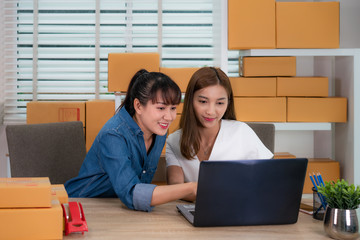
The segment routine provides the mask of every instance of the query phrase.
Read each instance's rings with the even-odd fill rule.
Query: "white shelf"
[[[302,131],[306,130],[311,131],[322,130],[320,131],[328,130],[332,130],[331,125],[331,123],[274,123],[276,132],[277,131],[286,130]]]
[[[334,57],[333,61],[333,65],[330,70],[334,76],[333,83],[335,87],[335,94],[338,96],[346,97],[348,101],[348,119],[346,123],[275,123],[275,130],[331,130],[333,141],[333,158],[340,162],[341,166],[341,177],[346,179],[356,185],[360,185],[360,147],[360,115],[360,99],[359,95],[360,91],[360,48],[343,48],[341,49],[261,49],[239,50],[239,57],[250,56],[294,56],[299,57],[303,56],[316,57]],[[321,58],[315,61],[321,62]]]
[[[340,162],[341,166],[341,177],[346,179],[356,185],[360,185],[360,95],[360,48],[341,48],[337,49],[261,49],[239,50],[239,56],[298,56],[321,57],[318,59],[314,59],[314,62],[320,63],[323,57],[334,57],[332,67],[328,71],[335,76],[332,81],[336,95],[348,98],[348,119],[346,123],[325,123],[320,125],[312,123],[275,123],[276,130],[296,130],[299,126],[303,130],[307,128],[317,130],[324,128],[328,129],[330,125],[332,132],[333,152],[334,158]],[[221,19],[223,27],[227,28],[227,1],[221,1],[222,16]],[[228,55],[221,55],[221,67],[227,70],[228,59]],[[221,47],[221,52],[228,53],[227,41],[222,41]]]
[[[257,49],[243,50],[239,50],[239,55],[242,56],[350,56],[359,55],[360,53],[360,49],[356,48],[340,48],[338,49]]]
[[[242,56],[352,56],[355,54],[360,54],[360,49],[345,48],[347,49],[257,49],[243,50],[239,50],[239,55]],[[278,130],[314,130],[312,131],[319,130],[332,130],[331,123],[275,123],[275,129]]]

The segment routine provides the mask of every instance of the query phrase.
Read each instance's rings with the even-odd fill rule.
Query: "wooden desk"
[[[82,203],[89,230],[82,235],[77,233],[64,236],[64,239],[158,239],[258,239],[328,239],[325,234],[322,221],[314,220],[311,216],[300,212],[298,222],[290,225],[254,226],[220,227],[195,228],[177,211],[175,205],[184,202],[178,201],[155,207],[151,213],[129,210],[117,199],[86,199],[74,198],[69,201],[78,201]]]

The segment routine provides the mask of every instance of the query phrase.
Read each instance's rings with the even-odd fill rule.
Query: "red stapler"
[[[65,235],[68,235],[69,233],[78,232],[82,232],[83,235],[85,231],[88,231],[88,227],[86,222],[85,217],[81,203],[77,202],[70,202],[65,204],[61,204],[62,206],[65,223]]]

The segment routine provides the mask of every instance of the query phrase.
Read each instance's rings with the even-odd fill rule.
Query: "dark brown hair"
[[[192,76],[187,87],[185,95],[184,104],[179,126],[182,130],[182,134],[180,142],[180,147],[182,155],[187,159],[192,159],[196,155],[199,150],[200,146],[200,137],[199,128],[200,124],[196,116],[195,111],[193,105],[193,101],[195,92],[206,87],[215,85],[219,85],[224,87],[228,95],[228,105],[222,119],[227,119],[236,120],[234,104],[233,94],[229,78],[221,69],[212,67],[203,67],[195,72]]]
[[[129,84],[126,96],[124,100],[120,106],[117,111],[119,111],[120,108],[125,107],[130,116],[134,116],[135,112],[134,105],[134,100],[137,98],[141,104],[145,106],[150,99],[154,104],[157,100],[157,93],[160,91],[163,99],[166,105],[178,105],[181,100],[181,91],[177,84],[169,77],[163,73],[157,72],[149,72],[144,69],[141,69],[134,75]]]

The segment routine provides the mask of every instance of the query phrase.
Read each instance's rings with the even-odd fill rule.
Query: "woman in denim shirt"
[[[65,187],[70,197],[117,197],[130,209],[146,211],[151,211],[153,206],[183,198],[195,200],[197,184],[193,182],[175,185],[159,186],[150,184],[157,168],[158,161],[165,143],[167,130],[170,124],[176,117],[176,106],[180,103],[181,95],[179,87],[167,76],[161,73],[139,70],[130,82],[125,99],[117,112],[103,127],[98,134],[82,165],[78,176],[66,182]]]

